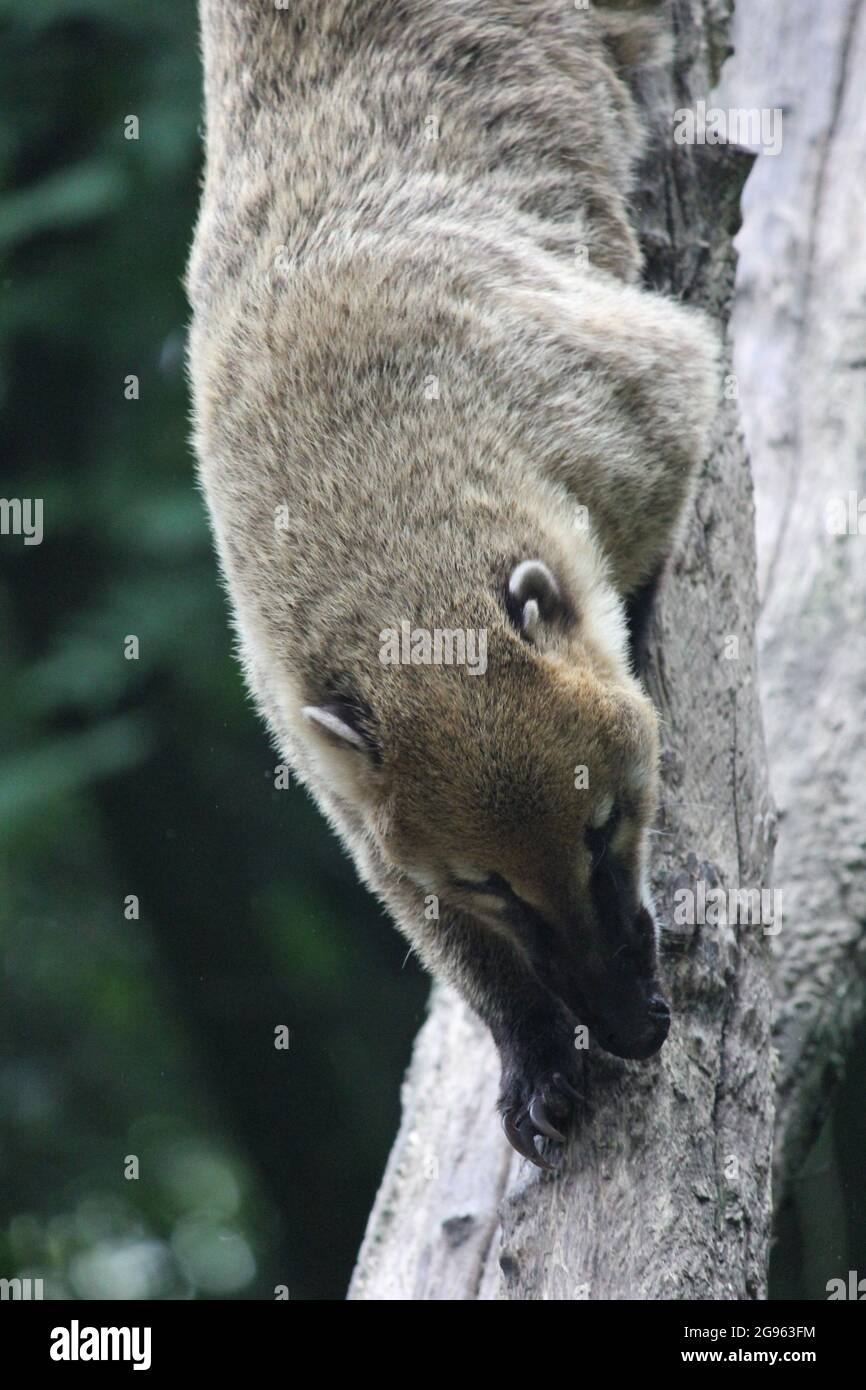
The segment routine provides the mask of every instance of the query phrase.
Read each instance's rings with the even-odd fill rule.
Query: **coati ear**
[[[302,706],[300,712],[310,734],[306,741],[307,747],[321,776],[333,792],[346,802],[357,807],[369,806],[375,797],[382,754],[375,737],[373,715],[358,701],[337,700],[322,704]]]
[[[354,727],[346,717],[347,706],[331,704],[320,706],[304,706],[301,711],[306,720],[317,726],[338,744],[344,742],[365,752],[365,741],[359,730]]]
[[[507,605],[512,622],[525,640],[531,643],[535,641],[540,620],[566,616],[567,609],[559,584],[546,564],[539,559],[526,559],[515,565],[508,582]]]
[[[303,706],[301,713],[333,747],[356,750],[371,758],[374,763],[381,761],[380,752],[369,730],[369,716],[356,705],[348,702],[333,702],[328,704]]]

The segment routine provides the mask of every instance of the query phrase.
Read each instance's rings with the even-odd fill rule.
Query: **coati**
[[[584,1023],[599,1046],[623,1058],[647,1058],[663,1044],[671,1020],[658,975],[656,927],[647,876],[648,832],[657,799],[657,717],[630,662],[625,606],[665,565],[708,438],[716,390],[716,337],[700,314],[644,289],[627,199],[643,133],[621,66],[653,40],[645,17],[540,0],[250,0],[201,0],[206,104],[206,173],[188,276],[196,453],[248,683],[280,749],[347,845],[365,882],[384,902],[430,972],[455,986],[490,1028],[502,1059],[500,1109],[508,1139],[524,1157],[545,1166],[537,1138],[562,1139],[576,1091],[574,1028]],[[484,634],[485,667],[433,656],[431,633],[451,634]],[[410,624],[412,643],[387,647]]]

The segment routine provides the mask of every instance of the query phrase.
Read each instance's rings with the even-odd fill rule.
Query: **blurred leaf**
[[[0,250],[37,233],[62,230],[73,227],[107,213],[120,204],[123,199],[126,181],[124,173],[119,166],[107,165],[104,160],[92,160],[48,176],[36,184],[0,198]]]
[[[141,718],[123,716],[79,734],[46,741],[38,748],[0,762],[0,831],[31,812],[42,803],[77,790],[98,778],[128,770],[145,757],[151,740],[147,725]]]

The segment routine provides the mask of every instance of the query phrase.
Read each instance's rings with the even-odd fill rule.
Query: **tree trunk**
[[[773,942],[776,1019],[774,1034],[780,1057],[774,1194],[778,1205],[826,1114],[866,997],[866,780],[863,776],[863,717],[866,695],[866,502],[858,531],[856,509],[866,494],[866,259],[864,255],[866,120],[860,77],[866,68],[866,3],[862,0],[775,0],[769,5],[752,0],[737,6],[736,57],[727,74],[723,102],[747,107],[773,105],[785,109],[783,152],[758,161],[746,192],[734,333],[743,418],[754,463],[761,604],[758,625],[762,695],[773,787],[782,819],[775,875],[783,898],[784,928]],[[840,510],[848,523],[853,493],[853,526],[835,535]]]
[[[648,688],[663,715],[663,800],[654,875],[656,898],[666,921],[663,964],[675,1013],[671,1035],[660,1056],[647,1063],[626,1063],[592,1050],[585,1058],[583,1084],[588,1110],[555,1175],[542,1174],[508,1150],[494,1113],[499,1068],[491,1040],[458,999],[437,989],[405,1083],[403,1120],[369,1224],[350,1292],[352,1299],[652,1299],[760,1298],[766,1291],[774,1080],[770,1033],[769,937],[760,926],[675,925],[674,893],[682,888],[766,889],[775,821],[767,787],[754,643],[757,602],[751,481],[734,401],[724,400],[682,549],[665,586],[655,618]],[[730,7],[724,0],[675,0],[669,7],[677,42],[674,66],[642,80],[641,102],[653,131],[636,201],[650,283],[726,318],[733,282],[732,238],[749,158],[718,146],[674,145],[672,113],[710,95],[728,50]]]

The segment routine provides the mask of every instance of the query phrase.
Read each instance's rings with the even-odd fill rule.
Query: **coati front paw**
[[[552,1170],[553,1166],[536,1148],[535,1139],[543,1137],[563,1144],[575,1104],[584,1100],[575,1085],[571,1068],[560,1063],[555,1067],[509,1067],[504,1072],[499,1104],[504,1131],[512,1147],[525,1158],[543,1170]]]

